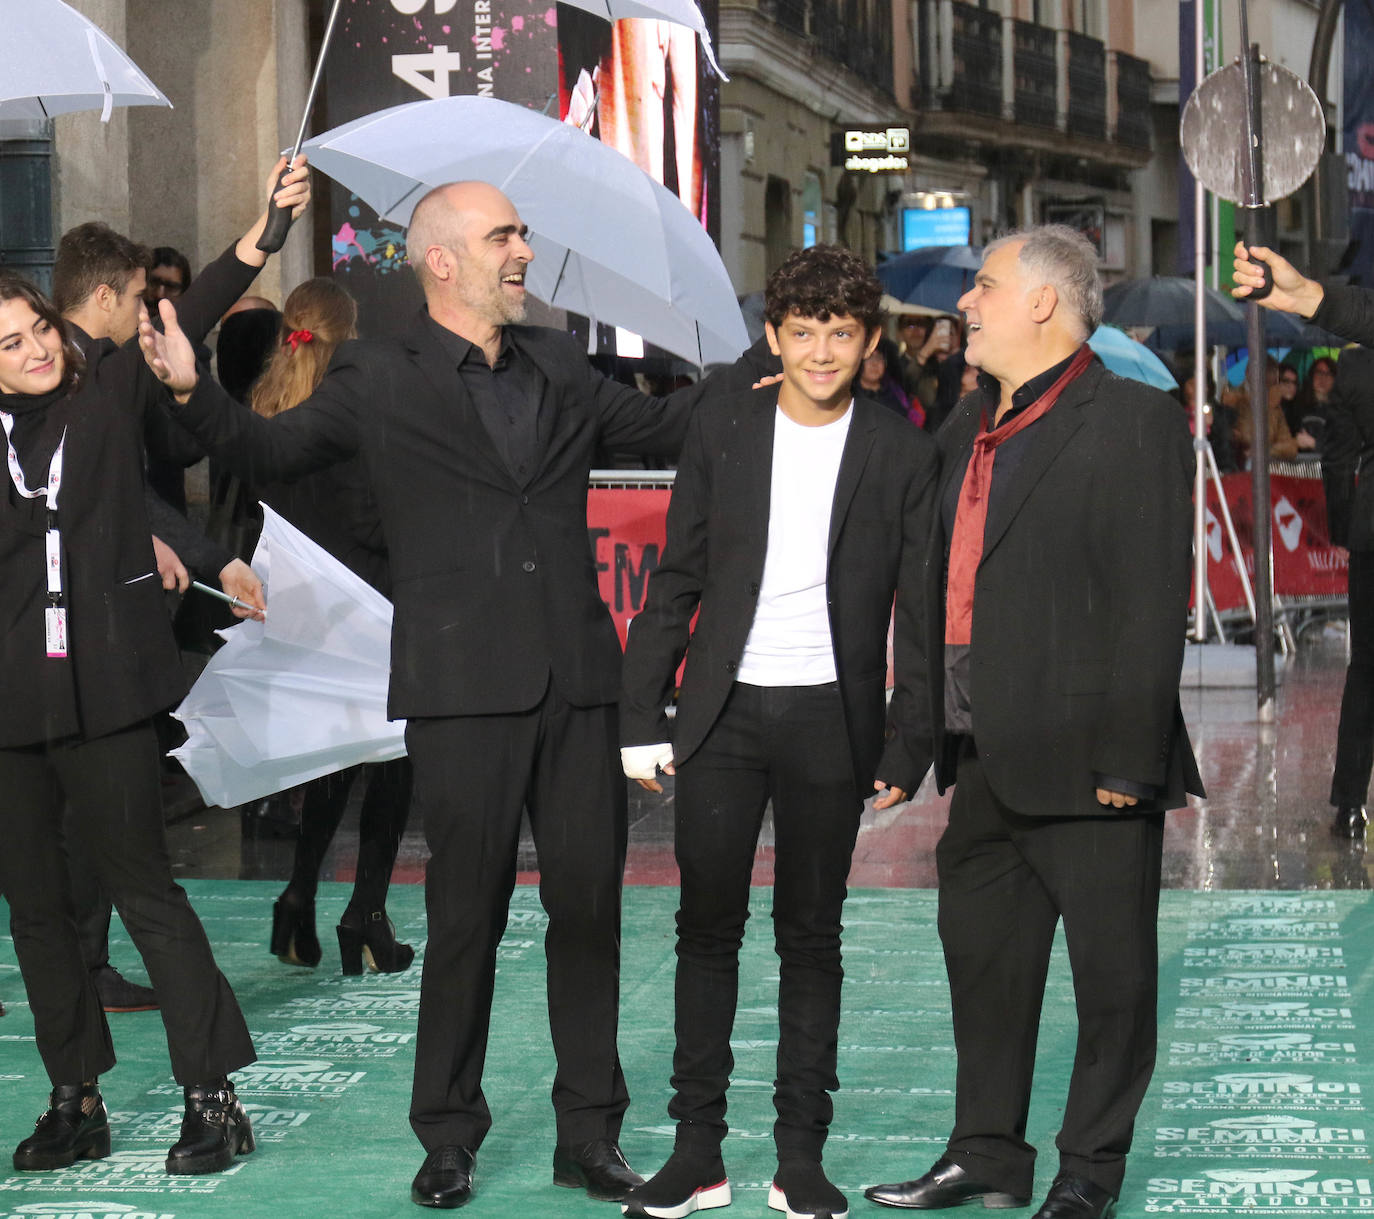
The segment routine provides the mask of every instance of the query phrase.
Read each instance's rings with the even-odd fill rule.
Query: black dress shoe
[[[184,1088],[185,1109],[179,1140],[170,1150],[166,1162],[166,1172],[178,1175],[200,1175],[224,1171],[232,1164],[236,1156],[253,1153],[255,1142],[249,1119],[229,1080],[222,1078],[209,1084]]]
[[[601,1201],[622,1201],[631,1190],[643,1183],[644,1179],[630,1168],[617,1143],[607,1138],[583,1144],[556,1146],[553,1158],[553,1183],[560,1186],[585,1189],[591,1199]]]
[[[1023,1207],[1029,1205],[1029,1197],[1011,1194],[973,1180],[963,1168],[943,1156],[925,1175],[918,1179],[901,1183],[872,1186],[865,1191],[865,1197],[879,1205],[909,1209],[942,1209],[981,1199],[985,1209],[996,1209]]]
[[[135,984],[124,977],[108,963],[90,970],[91,978],[104,1011],[108,1013],[118,1013],[157,1010],[160,1006],[157,996],[151,988]]]
[[[71,1166],[78,1159],[99,1159],[110,1155],[110,1135],[107,1112],[95,1081],[89,1083],[54,1087],[50,1095],[49,1107],[36,1121],[34,1132],[17,1146],[13,1156],[13,1167],[19,1171],[49,1171]]]
[[[1364,806],[1338,806],[1331,828],[1332,835],[1349,839],[1359,839],[1365,836],[1368,819]]]
[[[413,1181],[411,1195],[413,1202],[420,1205],[443,1209],[455,1209],[467,1203],[472,1196],[472,1175],[475,1164],[475,1152],[457,1145],[448,1145],[431,1150]]]
[[[1113,1212],[1116,1200],[1110,1192],[1093,1182],[1061,1172],[1055,1179],[1044,1203],[1032,1219],[1109,1219]]]

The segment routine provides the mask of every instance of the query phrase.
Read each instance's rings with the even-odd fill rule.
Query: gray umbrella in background
[[[526,290],[544,303],[627,329],[698,366],[733,361],[748,345],[748,337],[729,276],[709,235],[678,197],[613,148],[570,125],[495,98],[464,96],[410,103],[371,114],[310,139],[303,147],[314,167],[347,187],[384,218],[406,225],[417,203],[430,188],[457,180],[481,180],[496,186],[510,198],[530,230],[529,242],[536,256],[526,275]]]
[[[96,25],[61,0],[0,0],[3,31],[0,35],[0,119],[41,119],[76,111],[100,109],[102,121],[108,122],[115,106],[153,105],[171,107],[171,103],[115,42]]]

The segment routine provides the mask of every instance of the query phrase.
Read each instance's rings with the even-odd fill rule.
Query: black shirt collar
[[[1011,408],[995,426],[1001,426],[1038,400],[1064,372],[1078,353],[1077,349],[1068,357],[1026,381],[1013,392]],[[987,373],[980,372],[978,385],[982,394],[982,404],[991,422],[1000,401],[1001,389],[999,382]]]
[[[435,321],[426,309],[425,321],[456,368],[470,361],[479,363],[488,368],[485,353],[481,348]],[[503,326],[498,355],[494,370],[498,370],[504,367],[514,348],[510,329]]]

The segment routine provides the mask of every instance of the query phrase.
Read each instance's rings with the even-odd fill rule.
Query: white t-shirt
[[[823,426],[807,427],[794,422],[780,409],[776,411],[771,482],[769,528],[763,575],[754,619],[736,675],[738,681],[761,686],[819,685],[837,680],[827,603],[827,555],[831,513],[841,457],[853,414],[852,401],[841,417]]]

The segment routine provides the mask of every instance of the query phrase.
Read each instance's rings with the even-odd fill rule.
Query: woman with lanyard
[[[68,833],[79,834],[147,969],[160,1001],[174,1075],[186,1092],[181,1137],[168,1153],[168,1173],[220,1172],[254,1147],[251,1127],[227,1075],[256,1058],[246,1024],[185,893],[173,880],[163,827],[158,750],[152,717],[181,698],[185,684],[157,572],[143,496],[144,413],[159,410],[163,391],[146,367],[137,344],[94,343],[83,359],[54,305],[20,276],[0,271],[0,418],[8,463],[0,500],[0,789],[4,794],[0,887],[9,904],[12,936],[33,1014],[36,1044],[53,1086],[49,1106],[13,1154],[18,1171],[53,1170],[110,1154],[110,1130],[97,1079],[116,1061],[104,1013],[81,956],[62,841],[63,803]],[[191,316],[196,339],[202,339],[223,311],[244,291],[266,259],[255,247],[266,212],[251,231],[204,272],[183,300],[182,317]],[[301,211],[310,197],[303,165],[274,193],[278,206]]]
[[[384,908],[392,871],[409,812],[412,784],[411,760],[403,757],[370,766],[359,818],[359,842],[353,894],[337,927],[343,974],[404,971],[413,962],[414,948],[399,941]],[[380,517],[359,457],[298,479],[255,488],[256,496],[384,595],[391,596],[388,555],[381,533]],[[283,305],[281,343],[249,396],[254,412],[269,417],[293,408],[315,392],[339,343],[356,337],[357,305],[349,293],[327,278],[315,278],[296,286]],[[361,767],[352,767],[307,783],[290,882],[273,906],[271,952],[287,964],[315,967],[323,957],[314,922],[318,875]]]

